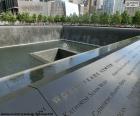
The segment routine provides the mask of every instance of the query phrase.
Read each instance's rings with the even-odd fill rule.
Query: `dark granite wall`
[[[94,44],[100,45],[104,45],[112,43],[135,36],[140,35],[140,29],[136,29],[132,28],[134,29],[120,28],[113,28],[101,27],[97,27],[81,26],[64,26],[63,29],[63,38],[70,40],[78,41],[83,42]]]

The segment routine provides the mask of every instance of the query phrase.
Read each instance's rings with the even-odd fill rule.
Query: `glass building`
[[[109,14],[113,14],[117,12],[115,11],[118,11],[120,13],[124,12],[125,4],[124,5],[124,0],[104,0],[103,5],[103,11]]]
[[[114,12],[114,10],[115,0],[104,0],[103,5],[103,11],[109,14],[113,14]]]

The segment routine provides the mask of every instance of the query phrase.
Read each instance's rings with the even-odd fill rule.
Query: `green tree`
[[[71,17],[67,16],[65,18],[65,22],[68,23],[72,22],[71,21]]]
[[[110,22],[110,16],[106,13],[101,13],[100,16],[100,24],[109,24]]]
[[[5,21],[5,12],[2,12],[0,17],[1,21]]]
[[[99,23],[99,14],[95,12],[93,12],[93,14],[91,16],[91,23],[95,24]]]
[[[75,14],[71,15],[70,16],[70,20],[71,24],[74,24],[79,23],[79,19],[77,15]]]
[[[44,23],[48,21],[48,17],[47,16],[43,16],[43,20],[42,20]]]
[[[24,21],[27,23],[31,23],[32,19],[32,18],[28,12],[25,12],[24,15]]]
[[[121,15],[122,18],[121,23],[124,24],[128,24],[126,25],[131,24],[131,18],[128,14],[127,11],[124,11]]]
[[[66,18],[63,14],[63,16],[61,16],[61,22],[64,23],[66,22]]]
[[[23,22],[30,23],[32,21],[32,17],[30,16],[28,12],[24,12],[20,14],[19,13],[17,17],[20,22],[25,23]]]
[[[61,16],[57,15],[54,17],[54,22],[57,22],[55,23],[60,22],[61,22]]]
[[[133,24],[138,25],[140,25],[140,11],[137,11],[134,16],[132,20]]]
[[[80,24],[84,23],[83,22],[83,15],[80,15],[78,18],[79,25]]]
[[[11,18],[11,21],[9,22],[15,23],[17,20],[16,16],[14,14]]]
[[[34,14],[32,16],[32,21],[34,24],[37,20],[37,16],[38,15]]]
[[[17,20],[21,22],[23,22],[22,16],[19,12],[17,15]]]
[[[8,18],[8,12],[3,12],[1,15],[2,21],[8,21],[9,19],[8,20],[9,16]]]
[[[118,11],[116,13],[111,16],[111,24],[116,25],[121,24],[121,16]]]
[[[80,23],[84,23],[89,24],[91,21],[91,17],[87,14],[82,15],[80,18],[79,16],[79,21]]]
[[[37,22],[42,22],[43,20],[43,15],[41,14],[39,14],[37,20],[39,21]]]
[[[3,21],[7,21],[11,23],[13,23],[17,20],[16,16],[11,13],[13,12],[8,11],[6,12],[1,13],[1,20]]]
[[[51,23],[55,22],[54,21],[54,17],[53,16],[49,16],[48,18],[48,22]]]

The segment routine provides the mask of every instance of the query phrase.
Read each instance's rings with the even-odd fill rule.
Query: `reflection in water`
[[[28,72],[24,72],[24,74],[17,76],[14,77],[9,79],[10,78],[6,77],[7,79],[4,80],[0,79],[0,97],[10,93],[14,91],[19,90],[21,88],[28,86],[32,82],[30,78],[30,72],[26,71]]]
[[[12,74],[28,69],[44,64],[44,63],[41,62],[32,57],[30,53],[36,52],[38,51],[50,49],[55,48],[61,48],[65,47],[65,49],[72,50],[74,49],[75,50],[78,52],[83,52],[85,51],[82,46],[83,46],[82,44],[78,44],[73,42],[67,42],[63,40],[63,41],[44,42],[43,43],[35,44],[20,46],[13,47],[7,48],[0,48],[0,77],[3,77]],[[87,51],[96,48],[95,46],[86,45],[85,48],[87,48],[86,52]],[[79,46],[81,46],[80,48],[79,50]],[[78,46],[78,48],[75,47]]]
[[[74,67],[78,66],[78,68],[80,68],[88,64],[90,60],[93,62],[94,62],[94,58],[95,59],[99,56],[101,56],[107,53],[112,50],[118,49],[123,46],[128,45],[126,44],[131,43],[130,39],[129,42],[126,41],[119,43],[120,42],[110,45],[94,50],[83,53],[85,54],[80,54],[75,56],[72,58],[66,59],[61,62],[58,62],[48,66],[38,69],[35,70],[30,72],[31,71],[24,71],[23,73],[16,75],[12,76],[9,78],[5,79],[1,78],[0,81],[0,97],[19,89],[27,86],[32,83],[36,83],[35,82],[44,78],[47,78],[50,82],[53,76],[53,75],[57,75],[58,73],[65,74],[68,70],[69,69],[77,69]],[[29,49],[28,53],[30,51]],[[64,45],[66,45],[65,43]]]

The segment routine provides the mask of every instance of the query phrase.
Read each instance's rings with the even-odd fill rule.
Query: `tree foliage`
[[[106,13],[101,13],[100,16],[100,24],[109,24],[110,22],[110,16]]]
[[[132,24],[139,25],[140,25],[140,11],[137,11],[134,16],[132,22],[134,23]]]
[[[118,11],[116,13],[111,16],[111,24],[116,25],[121,24],[121,16]]]
[[[37,18],[38,23],[39,22],[42,22],[43,20],[43,15],[41,14],[39,14]]]
[[[93,13],[91,16],[91,23],[95,24],[99,23],[99,21],[100,17],[98,13],[94,12]]]
[[[121,22],[122,24],[126,24],[127,26],[127,24],[131,24],[131,18],[125,10],[121,15],[122,19]]]
[[[37,16],[38,15],[34,14],[30,17],[32,18],[32,22],[35,23],[37,22]]]
[[[108,25],[140,25],[140,11],[137,11],[134,16],[130,16],[125,10],[122,14],[119,14],[119,12],[115,12],[117,13],[111,15],[106,13],[103,13],[93,12],[93,14],[89,15],[90,14],[79,15],[79,16],[75,14],[68,16],[58,16],[60,15],[52,16],[47,16],[40,14],[30,14],[27,12],[23,12],[16,15],[12,14],[12,12],[9,11],[1,13],[0,18],[1,21],[6,21],[11,23],[15,23],[13,22],[18,21],[22,23],[29,23],[27,24],[34,23],[59,23],[76,24],[91,24]]]
[[[7,21],[13,23],[16,21],[16,16],[11,13],[12,12],[6,11],[8,12],[3,12],[1,15],[1,20],[3,21]]]

